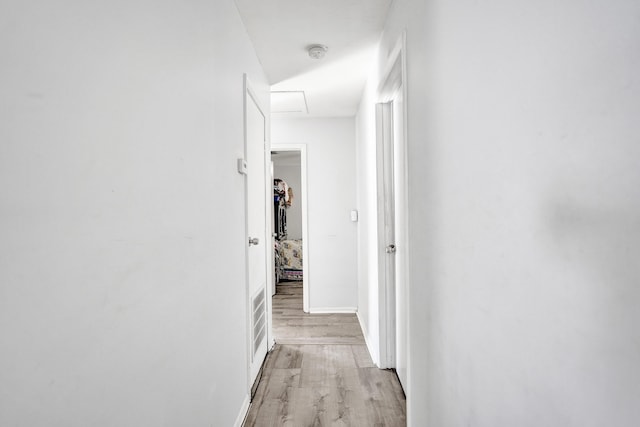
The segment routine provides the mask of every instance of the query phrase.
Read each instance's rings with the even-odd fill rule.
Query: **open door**
[[[380,345],[380,368],[395,368],[396,364],[396,267],[395,208],[394,163],[394,133],[393,102],[378,103],[376,107],[378,182],[378,241],[380,289],[379,299],[380,303]]]
[[[380,368],[394,368],[403,387],[407,392],[408,346],[408,293],[407,289],[408,277],[408,199],[406,191],[406,118],[405,35],[403,34],[390,57],[386,73],[379,90],[379,98],[382,102],[376,105],[378,224],[379,311],[380,349]]]
[[[267,286],[267,251],[270,247],[266,231],[267,216],[265,155],[266,135],[266,118],[255,94],[251,88],[245,75],[245,123],[246,197],[246,223],[247,291],[249,358],[249,387],[255,382],[267,352],[268,348],[268,322],[267,317],[268,309]]]

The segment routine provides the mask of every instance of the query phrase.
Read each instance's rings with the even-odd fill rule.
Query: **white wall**
[[[411,279],[410,288],[410,346],[408,408],[409,426],[632,426],[640,416],[640,328],[639,256],[640,252],[640,147],[638,140],[640,109],[640,48],[639,3],[630,0],[539,2],[497,0],[492,2],[397,0],[392,7],[381,46],[381,63],[402,29],[407,28],[408,58],[408,139]],[[366,96],[358,119],[360,180],[371,174],[365,165],[371,155],[373,118],[367,111],[372,100]],[[369,259],[360,259],[361,281],[368,270]],[[370,186],[360,181],[360,193]]]
[[[357,205],[359,212],[359,218],[357,234],[358,298],[358,316],[373,362],[379,366],[380,362],[380,356],[379,297],[377,202],[377,196],[375,104],[380,100],[377,99],[378,71],[375,66],[366,85],[356,119],[356,138]]]
[[[285,181],[289,185],[293,192],[294,197],[291,205],[287,210],[287,233],[288,239],[302,239],[302,207],[301,198],[302,194],[301,177],[301,171],[300,156],[298,155],[293,162],[288,159],[274,160],[274,178],[279,178]]]
[[[134,0],[97,3],[72,0],[65,2],[3,2],[0,6],[0,71],[0,311],[0,425],[10,426],[120,426],[233,425],[247,392],[245,285],[244,244],[243,177],[237,173],[235,159],[243,154],[242,72],[248,72],[256,86],[268,97],[265,79],[232,1],[153,2]]]
[[[310,311],[355,309],[357,305],[356,230],[356,223],[350,222],[350,212],[356,206],[355,161],[355,118],[297,119],[274,119],[272,121],[272,143],[302,143],[307,145],[307,175],[309,254],[306,254],[309,262],[309,271],[305,273],[309,281]]]

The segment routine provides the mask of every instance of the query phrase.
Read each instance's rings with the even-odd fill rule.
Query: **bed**
[[[302,240],[283,240],[276,242],[275,254],[276,262],[276,278],[277,282],[284,281],[299,281],[303,280]]]

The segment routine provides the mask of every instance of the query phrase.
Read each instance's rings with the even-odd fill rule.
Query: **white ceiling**
[[[271,156],[272,160],[276,166],[301,166],[301,155],[299,151],[272,151]]]
[[[338,116],[351,116],[355,114],[374,55],[376,45],[380,37],[391,0],[235,0],[248,33],[254,45],[259,59],[272,86],[272,91],[304,91],[309,113],[274,113],[274,115],[323,117]],[[313,44],[324,44],[329,48],[325,59],[315,60],[308,57],[307,48]]]

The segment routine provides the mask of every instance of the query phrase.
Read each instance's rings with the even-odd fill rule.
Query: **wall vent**
[[[266,324],[265,293],[263,288],[254,298],[252,304],[252,345],[253,343],[252,360],[256,353],[266,334]]]

